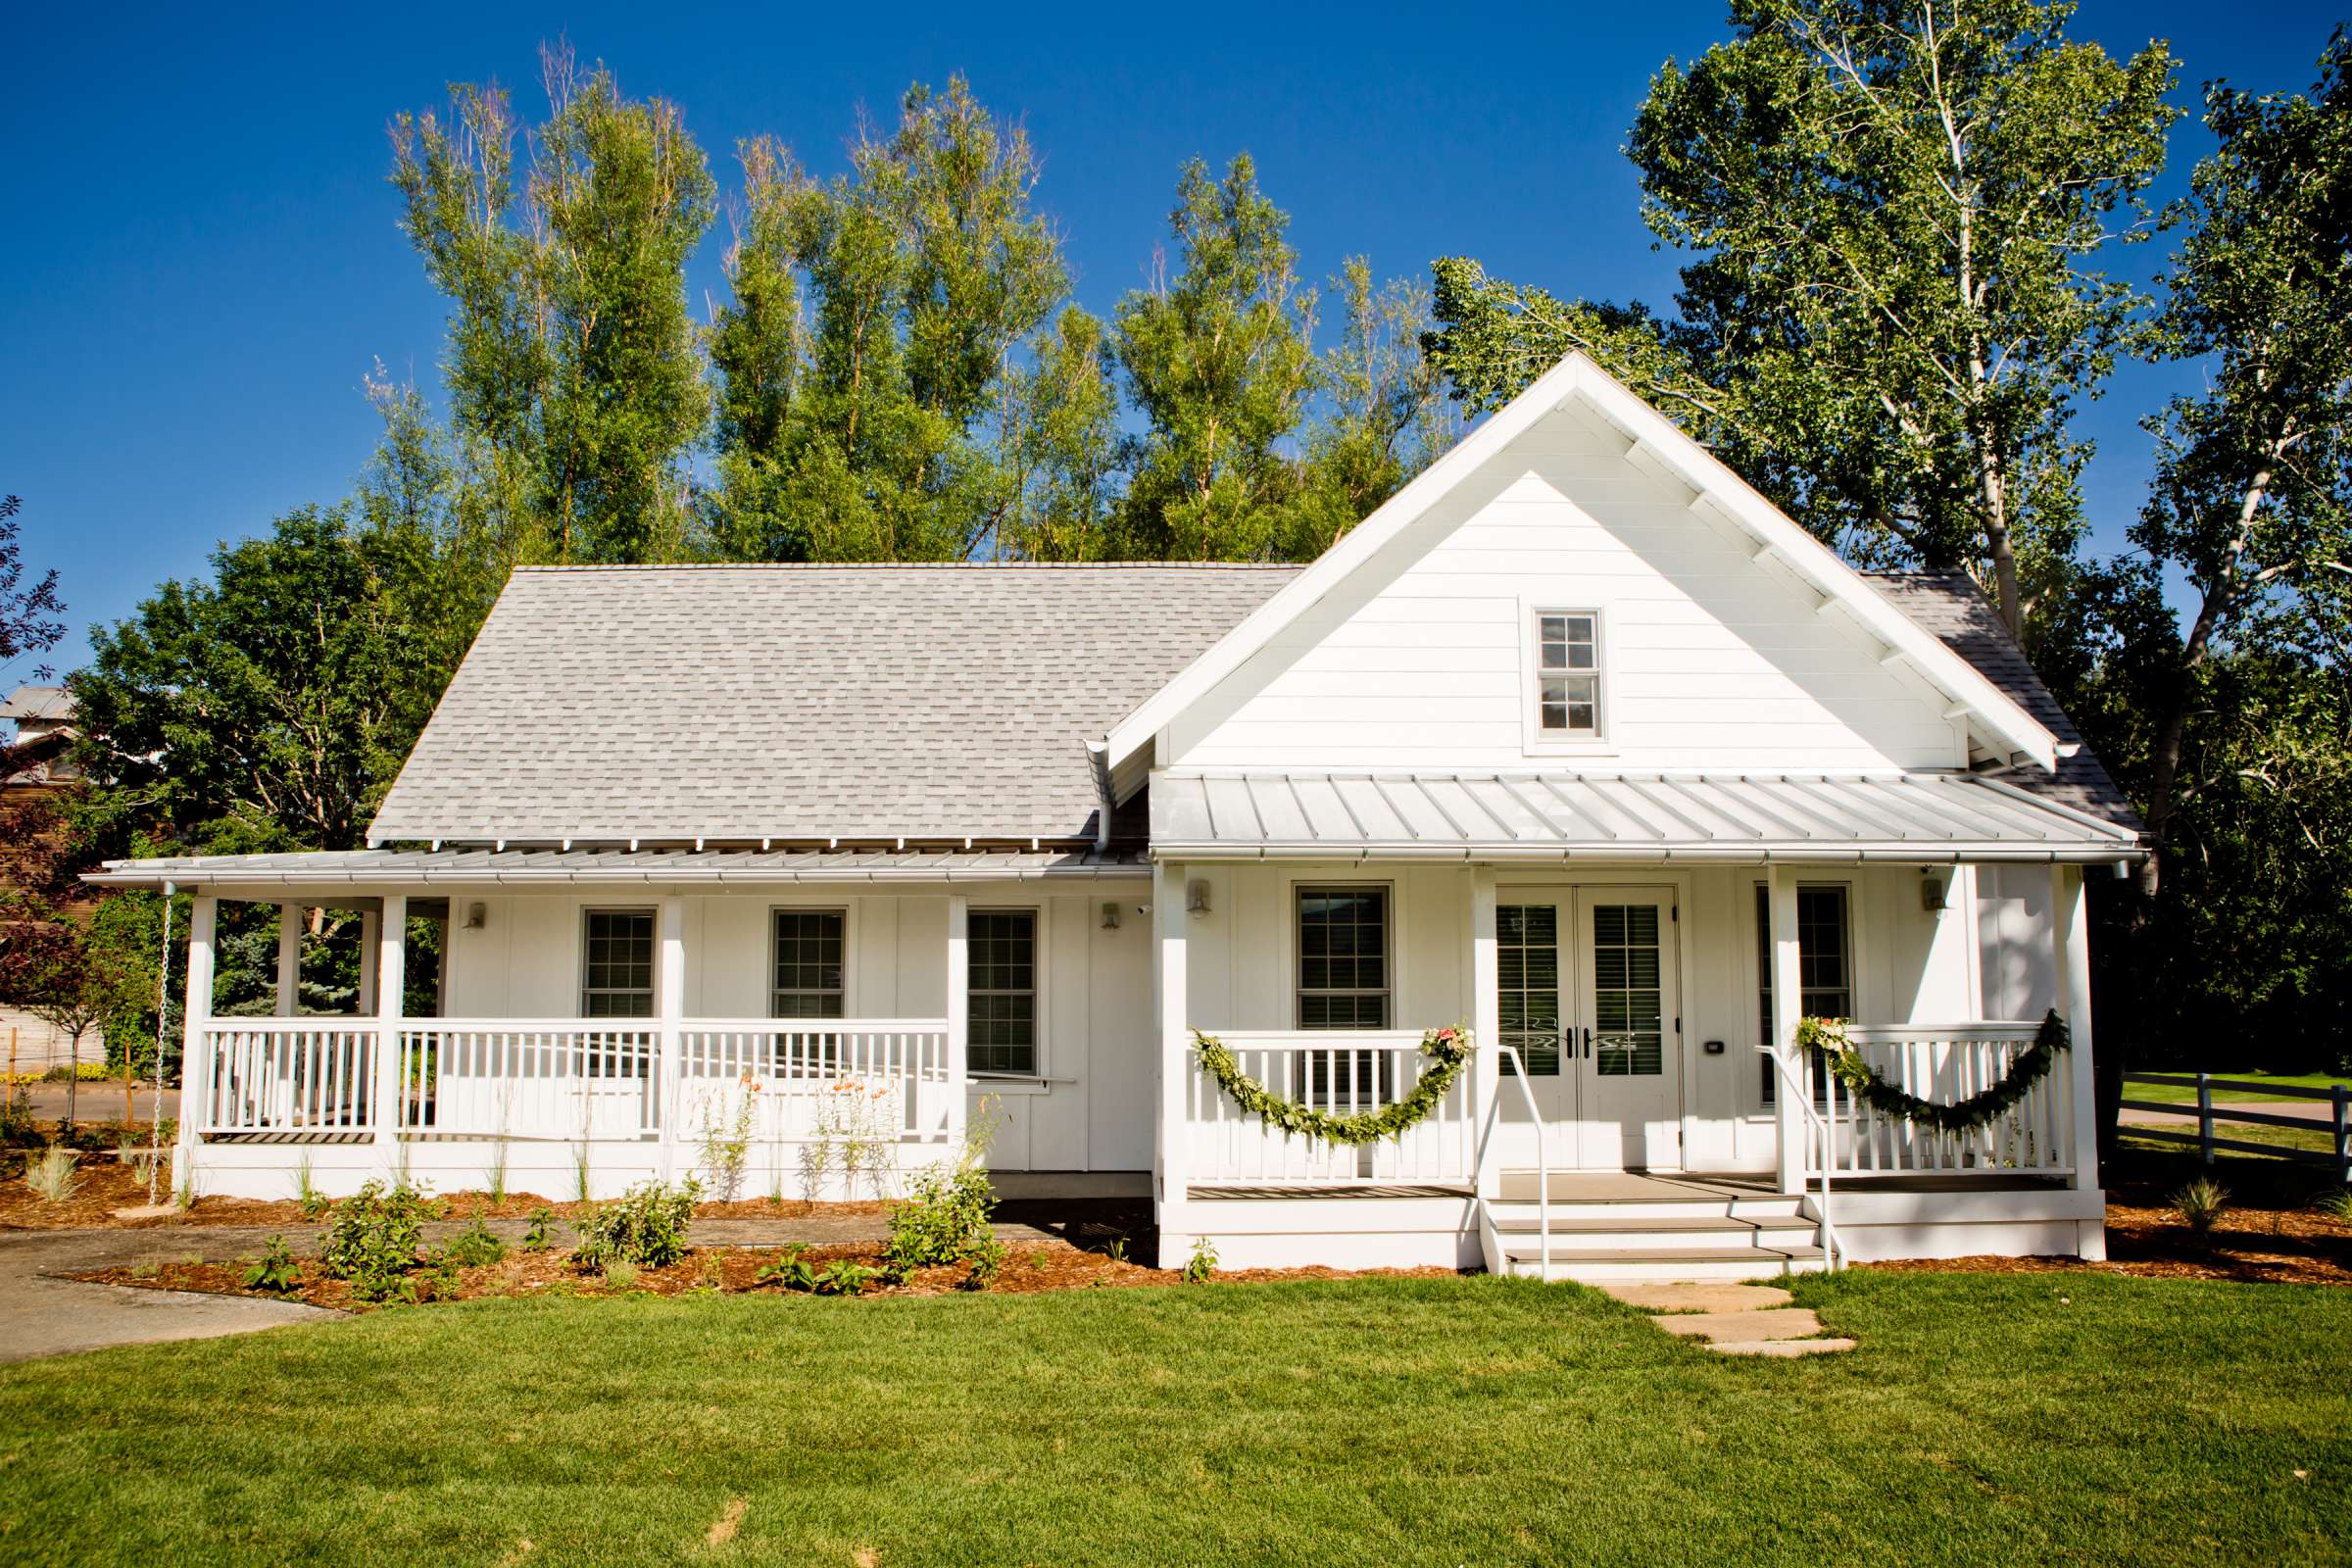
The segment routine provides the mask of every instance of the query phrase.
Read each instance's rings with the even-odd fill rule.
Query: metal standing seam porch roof
[[[1429,858],[1492,860],[1716,861],[1997,860],[2113,862],[2140,855],[2136,832],[1985,775],[1927,772],[1839,775],[1758,772],[1592,774],[1557,771],[1423,772],[1202,770],[1155,773],[1150,803],[1153,854],[1168,858]]]

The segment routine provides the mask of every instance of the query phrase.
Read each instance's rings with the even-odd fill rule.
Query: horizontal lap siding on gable
[[[1555,414],[1498,458],[1488,484],[1469,484],[1275,641],[1171,733],[1173,760],[1192,766],[1526,766],[1523,612],[1527,607],[1597,608],[1603,614],[1608,740],[1602,765],[1671,768],[1951,767],[1963,760],[1958,732],[1929,687],[1877,663],[1875,643],[1837,612],[1819,613],[1812,590],[1752,560],[1741,542],[1694,512],[1671,483],[1646,476],[1570,414]],[[1536,754],[1535,761],[1593,761],[1591,751]]]

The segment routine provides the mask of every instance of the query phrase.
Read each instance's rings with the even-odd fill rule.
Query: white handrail
[[[1809,1132],[1819,1134],[1821,1197],[1818,1226],[1826,1268],[1834,1272],[1839,1268],[1839,1247],[1834,1221],[1832,1169],[1835,1163],[1835,1138],[1833,1121],[1813,1102],[1808,1074],[1800,1079],[1786,1056],[1770,1046],[1756,1047],[1774,1062],[1784,1094],[1792,1095]],[[1834,1116],[1835,1078],[1828,1081],[1828,1093],[1833,1097],[1832,1112]],[[1800,1159],[1800,1189],[1804,1180]]]
[[[1533,1099],[1524,1064],[1515,1048],[1497,1045],[1497,1056],[1509,1058],[1513,1069],[1511,1075],[1518,1087],[1535,1132],[1538,1186],[1539,1233],[1541,1247],[1540,1279],[1548,1284],[1551,1278],[1551,1231],[1548,1214],[1548,1162],[1544,1120]],[[1499,1104],[1498,1095],[1493,1103]]]

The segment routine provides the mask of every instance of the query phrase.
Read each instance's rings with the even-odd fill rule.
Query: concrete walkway
[[[138,1287],[94,1285],[54,1276],[189,1260],[223,1261],[258,1255],[270,1237],[282,1235],[290,1250],[303,1257],[317,1254],[320,1225],[285,1227],[166,1226],[145,1229],[0,1230],[0,1363],[122,1345],[216,1337],[292,1324],[332,1321],[346,1314],[301,1304]],[[883,1216],[815,1214],[773,1218],[697,1219],[689,1231],[693,1246],[763,1247],[881,1242],[888,1238],[888,1220]],[[1055,1229],[1005,1221],[993,1229],[1009,1246],[1034,1246],[1060,1238]],[[486,1227],[511,1245],[520,1242],[529,1226],[523,1218],[485,1220]],[[426,1245],[437,1245],[471,1222],[437,1220],[422,1227]],[[560,1221],[551,1227],[550,1241],[561,1250],[577,1241],[571,1226]]]

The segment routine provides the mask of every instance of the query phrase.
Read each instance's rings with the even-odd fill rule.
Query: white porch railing
[[[401,1137],[601,1142],[694,1138],[709,1124],[730,1126],[750,1086],[759,1085],[751,1133],[760,1141],[803,1141],[845,1122],[846,1105],[820,1110],[823,1096],[855,1095],[863,1102],[856,1119],[861,1134],[892,1143],[934,1143],[951,1138],[954,1084],[945,1020],[682,1020],[665,1079],[662,1022],[652,1019],[404,1019],[398,1022],[391,1128]],[[192,1098],[197,1130],[206,1137],[359,1140],[379,1132],[377,1067],[385,1024],[369,1018],[275,1017],[212,1020],[202,1025],[204,1049]]]
[[[1196,1051],[1189,1053],[1186,1170],[1191,1183],[1329,1187],[1380,1183],[1469,1186],[1476,1172],[1474,1066],[1466,1064],[1428,1117],[1398,1136],[1363,1146],[1338,1145],[1286,1132],[1242,1109],[1204,1068]],[[1217,1035],[1245,1072],[1274,1094],[1342,1115],[1375,1112],[1408,1096],[1428,1063],[1418,1031],[1221,1032]]]
[[[308,1017],[220,1018],[208,1026],[203,1070],[181,1114],[193,1114],[200,1132],[207,1135],[292,1134],[359,1138],[374,1131],[376,1024],[372,1020]]]
[[[1832,1169],[1838,1178],[1886,1174],[1936,1173],[2062,1177],[2073,1173],[2073,1076],[2064,1060],[2030,1089],[2014,1107],[1980,1131],[1947,1134],[1873,1110],[1825,1073],[1808,1054],[1799,1064],[1801,1078],[1829,1123]],[[2037,1033],[2035,1023],[2002,1021],[1912,1026],[1847,1025],[1845,1039],[1883,1078],[1916,1097],[1944,1104],[1966,1100],[2001,1082]],[[1823,1174],[1819,1149],[1808,1139],[1807,1175]]]

